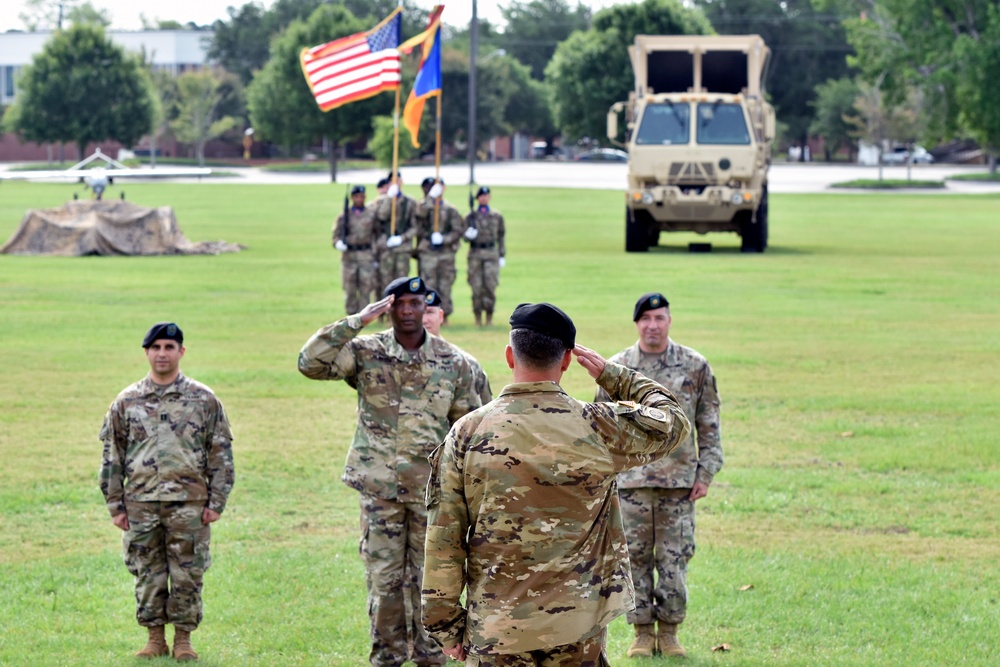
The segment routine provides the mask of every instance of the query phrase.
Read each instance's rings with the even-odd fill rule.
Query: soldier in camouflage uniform
[[[426,299],[425,312],[423,318],[424,328],[430,333],[436,336],[441,336],[440,332],[444,317],[440,297],[435,290],[429,290]],[[487,375],[477,360],[459,347],[454,346],[466,356],[473,370],[475,391],[480,397],[484,405],[493,398]]]
[[[472,290],[472,300],[476,326],[483,326],[482,316],[485,311],[485,326],[491,326],[496,302],[496,289],[499,283],[499,271],[505,264],[505,229],[504,218],[500,212],[489,207],[491,196],[490,189],[482,185],[477,192],[478,208],[467,216],[467,228],[463,236],[470,242],[470,250],[468,256],[468,281]]]
[[[422,598],[424,626],[451,658],[484,667],[518,667],[530,665],[607,666],[604,648],[605,626],[634,605],[615,479],[620,472],[665,457],[687,437],[690,426],[673,396],[660,385],[575,343],[575,328],[566,314],[550,304],[522,304],[512,313],[510,343],[504,352],[514,380],[494,401],[458,421],[431,459],[431,475],[426,498],[429,511]],[[617,403],[585,403],[569,397],[558,383],[574,356]]]
[[[668,387],[678,399],[695,430],[669,458],[620,475],[618,482],[636,592],[636,609],[626,617],[635,628],[636,635],[628,656],[649,656],[655,652],[675,656],[687,655],[677,638],[677,626],[685,620],[687,599],[686,577],[688,563],[695,553],[695,501],[707,495],[709,485],[724,463],[720,437],[720,400],[713,372],[705,358],[694,350],[669,339],[671,319],[668,300],[661,293],[646,293],[635,304],[633,316],[639,336],[637,344],[610,358],[615,362],[636,370]],[[606,395],[598,391],[597,399]],[[657,576],[654,586],[654,566]]]
[[[124,531],[123,548],[125,564],[134,576],[138,623],[148,628],[148,642],[136,655],[148,659],[169,654],[163,630],[168,622],[175,626],[173,657],[178,660],[196,660],[198,656],[190,645],[190,635],[202,620],[202,578],[210,563],[210,524],[220,519],[234,482],[231,432],[223,406],[208,387],[181,374],[179,364],[184,354],[183,333],[176,324],[165,322],[153,325],[142,342],[151,369],[147,377],[123,390],[109,407],[100,435],[104,448],[99,480],[114,525]]]
[[[315,380],[344,380],[357,391],[359,420],[342,479],[346,484],[360,492],[361,520],[361,554],[365,563],[372,648],[370,654],[371,666],[398,667],[410,658],[418,665],[441,665],[446,661],[439,647],[428,638],[419,622],[420,596],[426,516],[423,494],[429,474],[428,456],[443,439],[452,423],[482,403],[473,386],[473,371],[467,359],[457,348],[425,331],[422,322],[427,288],[420,278],[404,278],[388,285],[383,299],[350,316],[320,329],[303,345],[298,364],[300,372]],[[389,312],[393,329],[359,337],[362,328]]]
[[[351,207],[338,217],[332,233],[334,248],[342,253],[341,264],[342,285],[346,295],[346,310],[348,314],[358,312],[370,302],[373,293],[377,288],[377,263],[375,257],[375,246],[378,240],[379,232],[374,209],[365,207],[365,186],[356,184],[351,190]]]
[[[403,182],[401,175],[397,173],[396,182],[390,184],[385,197],[379,197],[375,204],[375,215],[378,222],[379,236],[377,242],[377,259],[379,270],[379,294],[393,281],[409,275],[413,249],[413,240],[417,232],[416,219],[417,202],[402,192]],[[393,222],[393,201],[395,201],[395,226]]]
[[[453,310],[451,291],[457,275],[455,257],[467,224],[457,209],[443,199],[444,183],[439,179],[427,178],[422,183],[426,197],[418,204],[416,216],[418,230],[417,239],[417,246],[420,274],[426,283],[433,286],[441,298],[445,325]]]

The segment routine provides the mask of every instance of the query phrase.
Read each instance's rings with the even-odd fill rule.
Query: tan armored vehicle
[[[764,99],[763,76],[771,52],[759,35],[719,36],[637,36],[629,51],[635,76],[635,88],[627,102],[618,102],[609,110],[607,134],[617,144],[619,113],[626,111],[629,170],[626,203],[626,252],[643,252],[656,245],[661,231],[734,232],[741,236],[743,252],[764,252],[768,241],[768,200],[767,177],[776,122],[773,107]]]

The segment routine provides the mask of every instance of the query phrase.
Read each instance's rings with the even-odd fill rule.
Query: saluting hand
[[[375,320],[380,316],[388,312],[395,298],[395,295],[390,295],[382,299],[373,303],[369,304],[362,309],[359,314],[363,326],[366,326]]]
[[[576,357],[579,364],[585,368],[592,378],[596,380],[604,370],[606,364],[606,360],[596,352],[577,343],[572,352]]]

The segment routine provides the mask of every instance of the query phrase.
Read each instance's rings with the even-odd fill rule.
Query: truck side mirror
[[[617,139],[618,131],[618,111],[613,105],[607,115],[607,127],[606,132],[608,139],[614,141]]]

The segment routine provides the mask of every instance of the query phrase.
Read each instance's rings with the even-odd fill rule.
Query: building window
[[[14,97],[15,91],[14,81],[15,75],[15,66],[8,65],[4,67],[3,76],[3,96],[5,100],[10,100]]]

